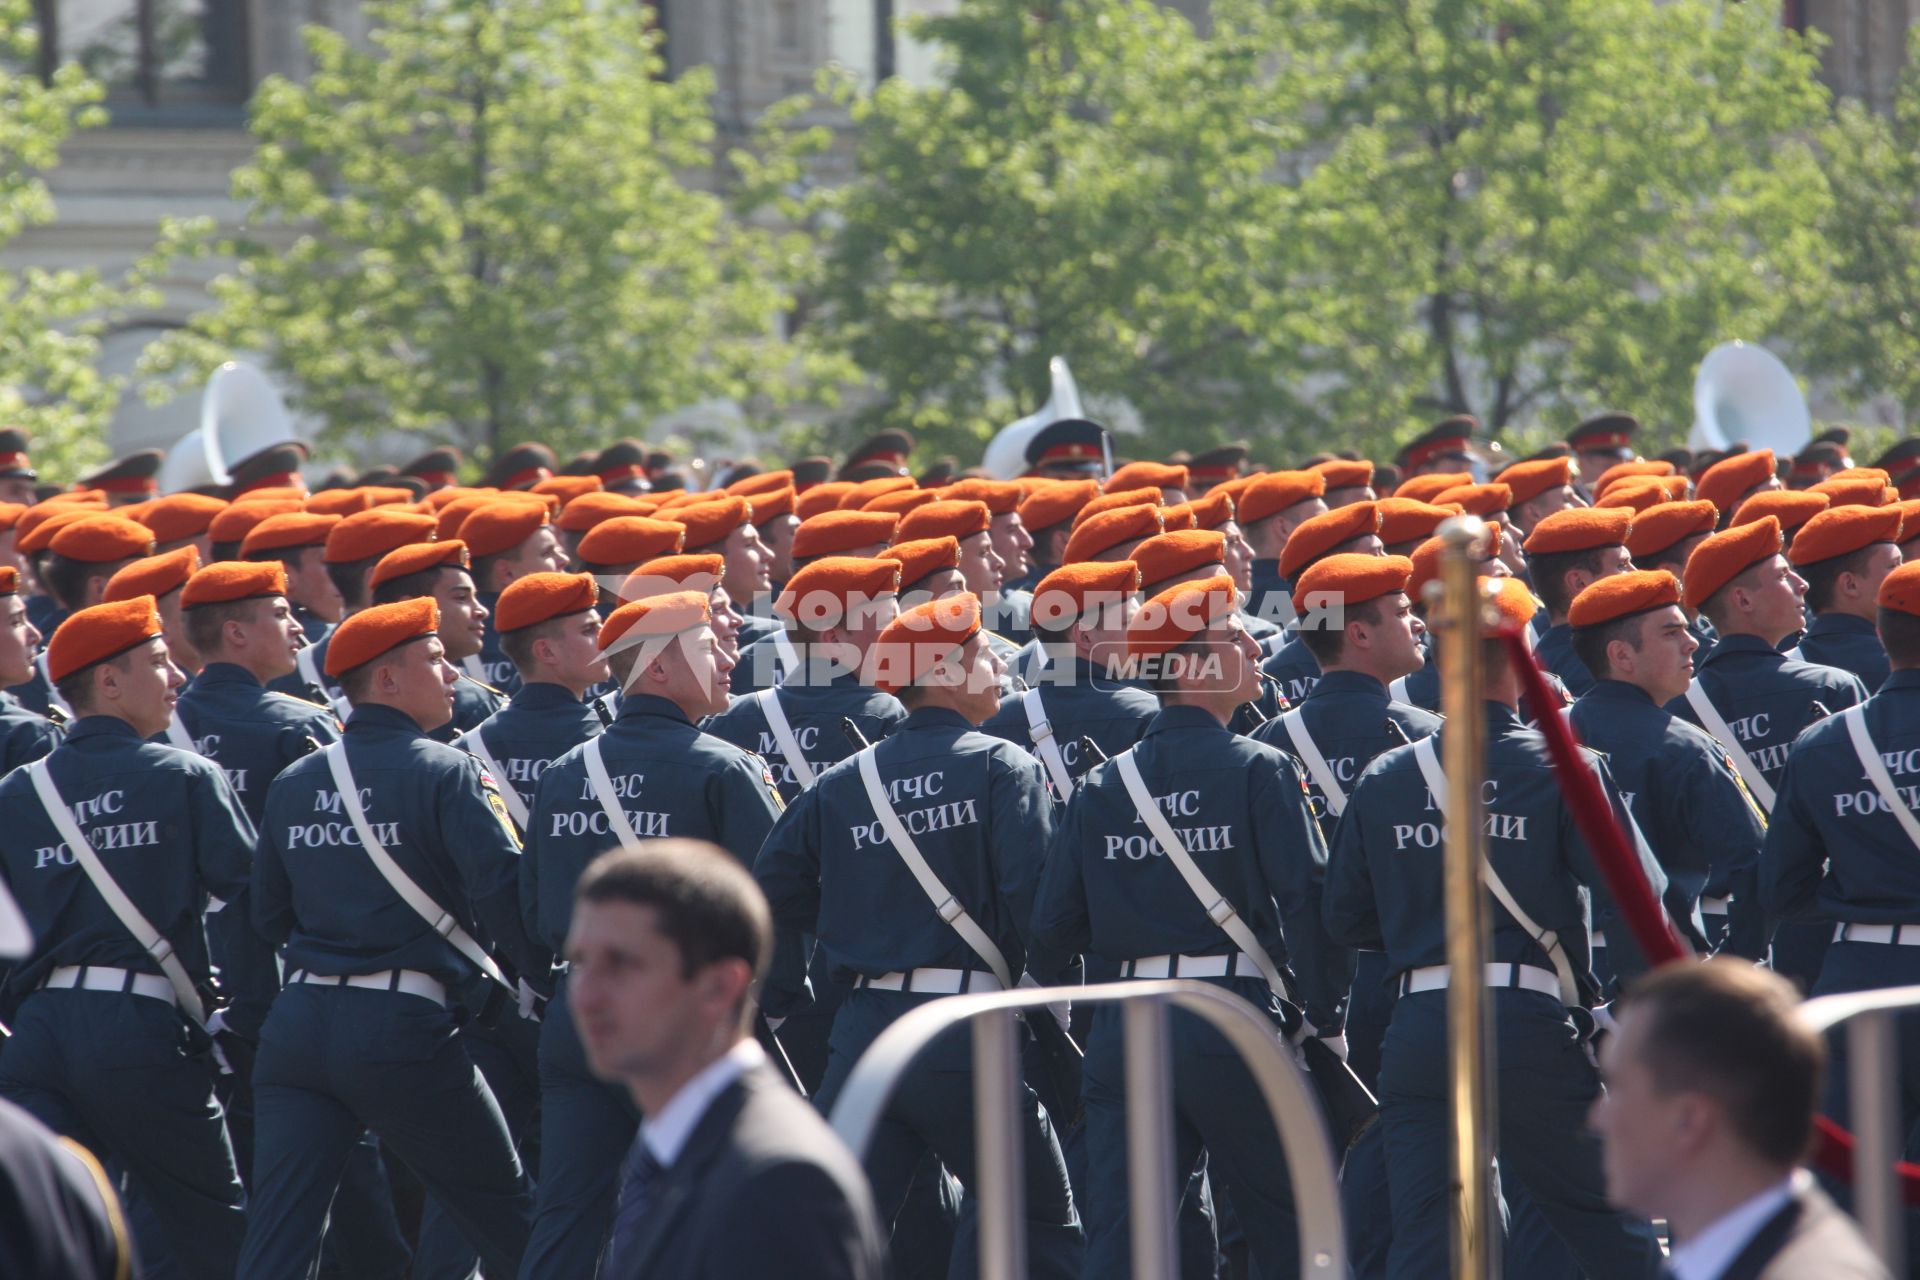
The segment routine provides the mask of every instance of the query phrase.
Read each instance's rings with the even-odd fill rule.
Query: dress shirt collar
[[[641,1123],[640,1135],[663,1168],[670,1168],[679,1157],[692,1133],[718,1096],[743,1075],[766,1061],[765,1053],[756,1041],[747,1037],[693,1076],[654,1114]]]
[[[1680,1242],[1673,1250],[1667,1267],[1676,1280],[1718,1280],[1760,1229],[1792,1200],[1799,1180],[1809,1175],[1797,1172],[1726,1213],[1691,1238]]]

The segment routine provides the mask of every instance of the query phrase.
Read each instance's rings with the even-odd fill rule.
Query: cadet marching
[[[1536,723],[1566,716],[1674,927],[1695,947],[1770,965],[1818,994],[1919,983],[1920,564],[1920,439],[1857,468],[1832,432],[1792,459],[1761,450],[1639,458],[1631,416],[1603,413],[1538,455],[1495,468],[1471,418],[1438,422],[1381,465],[1344,453],[1286,466],[1240,445],[1114,467],[1107,430],[1075,418],[1034,433],[1021,479],[910,470],[911,437],[884,431],[844,458],[733,468],[696,490],[671,457],[627,440],[563,463],[536,442],[505,450],[468,486],[456,449],[308,489],[294,445],[235,461],[229,487],[159,495],[159,454],[132,455],[65,486],[40,483],[23,432],[0,441],[0,874],[34,940],[0,987],[0,1095],[96,1156],[144,1275],[625,1278],[648,1274],[664,1228],[647,1217],[662,1122],[594,1069],[605,1028],[575,1019],[568,959],[577,887],[599,854],[672,837],[711,841],[753,874],[772,909],[773,949],[747,1049],[827,1112],[865,1049],[907,1011],[961,993],[1174,976],[1218,984],[1248,1001],[1320,1083],[1339,1142],[1354,1275],[1426,1278],[1448,1267],[1447,966],[1439,855],[1447,806],[1435,642],[1424,623],[1442,521],[1464,512],[1489,522],[1479,573],[1507,628],[1526,637],[1562,705],[1532,706],[1503,647],[1485,651],[1490,962],[1508,1274],[1657,1277],[1664,1263],[1653,1223],[1611,1203],[1587,1115],[1602,1090],[1592,1051],[1614,993],[1645,966],[1571,817]],[[1131,1275],[1120,1014],[1062,1003],[1029,1024],[1019,1113],[1029,1274]],[[1173,1019],[1173,1167],[1184,1277],[1293,1275],[1299,1246],[1287,1165],[1248,1069],[1201,1023]],[[973,1063],[964,1038],[937,1044],[893,1098],[864,1163],[897,1276],[976,1274]],[[1902,1055],[1909,1109],[1920,1096],[1920,1041]],[[1844,1120],[1846,1071],[1835,1071],[1826,1102]]]

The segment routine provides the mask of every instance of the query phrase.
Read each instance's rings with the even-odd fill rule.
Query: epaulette
[[[504,691],[478,680],[462,672],[460,678],[474,684],[490,694],[504,699],[510,697]]]
[[[615,717],[603,695],[590,698],[589,704],[599,720],[603,728],[610,727]]]
[[[267,690],[269,697],[283,699],[305,707],[310,707],[333,714],[333,709],[330,705],[275,690]]]
[[[64,727],[68,725],[69,719],[67,713],[57,706],[49,706],[45,716],[49,721],[57,726]]]

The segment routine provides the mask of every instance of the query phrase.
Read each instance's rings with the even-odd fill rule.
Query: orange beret
[[[423,513],[380,507],[346,516],[328,533],[322,558],[325,563],[348,563],[375,558],[405,545],[433,540],[436,527],[435,517]]]
[[[1831,505],[1827,495],[1809,490],[1783,490],[1764,491],[1754,494],[1741,503],[1732,514],[1730,525],[1735,526],[1751,523],[1768,516],[1776,517],[1784,532],[1795,530]]]
[[[304,512],[304,504],[295,498],[231,503],[213,518],[207,530],[211,542],[221,544],[239,544],[259,524],[274,515]]]
[[[1433,499],[1434,504],[1449,504],[1458,506],[1465,512],[1483,517],[1491,517],[1507,511],[1514,503],[1511,487],[1504,483],[1494,483],[1460,485],[1444,490]]]
[[[1132,658],[1165,653],[1191,641],[1216,622],[1232,613],[1236,600],[1232,579],[1223,574],[1211,578],[1178,585],[1156,594],[1141,607],[1127,631],[1127,655]]]
[[[1601,473],[1595,482],[1594,491],[1596,497],[1604,495],[1611,485],[1625,479],[1653,476],[1662,477],[1675,475],[1677,470],[1673,463],[1662,460],[1632,460],[1614,464]]]
[[[1268,472],[1263,468],[1218,482],[1209,489],[1208,493],[1222,493],[1232,499],[1238,510],[1246,489]]]
[[[1376,556],[1357,553],[1340,553],[1323,557],[1305,569],[1294,586],[1292,598],[1296,611],[1305,617],[1315,598],[1337,597],[1344,605],[1356,605],[1393,593],[1406,591],[1413,571],[1412,560],[1402,556]]]
[[[757,491],[747,495],[751,505],[753,524],[760,525],[781,516],[793,514],[797,495],[792,485],[779,488]]]
[[[616,609],[601,626],[597,644],[603,652],[629,635],[636,641],[649,637],[676,635],[712,622],[709,595],[704,591],[679,591],[636,599]]]
[[[228,603],[247,599],[285,596],[287,588],[284,564],[277,561],[255,562],[226,561],[216,563],[198,571],[187,581],[181,603],[183,610],[205,605]]]
[[[1423,541],[1409,557],[1412,567],[1408,591],[1416,605],[1423,603],[1426,584],[1440,577],[1440,559],[1445,544],[1436,536]],[[1488,524],[1485,531],[1487,540],[1481,554],[1475,558],[1478,564],[1489,564],[1498,556],[1502,537],[1508,536],[1501,525]]]
[[[1088,501],[1073,518],[1073,527],[1077,527],[1094,516],[1104,512],[1136,505],[1163,506],[1164,499],[1159,489],[1148,487],[1137,487],[1129,490],[1109,490]]]
[[[17,595],[19,590],[19,570],[13,566],[0,566],[0,596]]]
[[[1494,634],[1507,634],[1523,630],[1529,626],[1539,607],[1539,602],[1522,579],[1512,576],[1501,578],[1478,578],[1477,582],[1481,591],[1491,595],[1490,601],[1497,613],[1499,620],[1493,629]]]
[[[558,497],[564,506],[581,497],[601,490],[602,482],[598,476],[556,475],[532,485],[529,492],[544,496],[550,495]]]
[[[598,523],[582,537],[577,548],[578,558],[585,564],[597,566],[632,564],[683,551],[687,534],[686,527],[677,522],[642,516],[616,516]]]
[[[1877,599],[1880,608],[1902,612],[1920,617],[1920,561],[1912,561],[1901,565],[1892,570],[1882,582]]]
[[[539,572],[525,575],[510,583],[499,595],[492,619],[496,632],[504,633],[523,629],[560,617],[593,609],[599,600],[599,590],[593,575],[588,573]]]
[[[48,678],[56,683],[78,671],[116,657],[163,633],[154,597],[143,595],[124,600],[83,608],[68,616],[56,629],[46,651]]]
[[[15,528],[15,551],[21,554],[36,554],[47,549],[54,534],[67,525],[101,513],[100,509],[93,507],[66,507],[50,509],[41,504],[30,508],[17,522]]]
[[[249,557],[261,553],[324,546],[331,532],[342,520],[341,516],[300,511],[276,514],[262,521],[246,534],[241,545],[241,556]]]
[[[749,500],[736,496],[726,496],[675,508],[671,518],[685,525],[685,549],[693,550],[719,543],[753,519],[754,509]]]
[[[860,509],[870,500],[885,493],[918,488],[915,479],[906,476],[890,475],[851,484],[841,497],[839,505],[843,509]]]
[[[864,512],[893,515],[899,518],[922,506],[940,500],[940,491],[931,489],[898,489],[872,497],[857,510]]]
[[[942,500],[983,502],[994,516],[1017,513],[1022,500],[1022,490],[1018,481],[1001,481],[978,477],[966,477],[938,492]]]
[[[1310,499],[1323,496],[1326,488],[1326,479],[1320,472],[1291,470],[1266,473],[1258,476],[1235,497],[1241,523],[1250,524],[1273,516]]]
[[[1158,534],[1141,541],[1129,558],[1138,567],[1144,588],[1153,588],[1173,577],[1192,572],[1204,566],[1223,564],[1225,551],[1225,534],[1216,530],[1178,530]]]
[[[304,501],[304,509],[312,513],[345,516],[384,505],[408,504],[413,501],[412,490],[404,488],[381,486],[361,486],[357,487],[326,490],[311,495]]]
[[[55,553],[74,561],[99,564],[152,554],[154,542],[152,531],[142,524],[116,516],[96,514],[66,525],[54,534],[49,545]]]
[[[855,486],[854,482],[828,481],[811,487],[795,499],[795,514],[804,522],[823,512],[837,509],[840,502]]]
[[[1524,550],[1531,555],[1545,555],[1575,552],[1614,545],[1624,546],[1630,536],[1634,512],[1621,508],[1570,508],[1550,514],[1538,522],[1523,544]]]
[[[1636,513],[1675,499],[1663,477],[1635,477],[1618,483],[1597,499],[1594,505],[1603,508],[1622,508]]]
[[[1373,478],[1374,464],[1367,460],[1333,459],[1314,464],[1307,469],[1320,473],[1324,478],[1327,489],[1370,486]]]
[[[1393,496],[1431,503],[1444,490],[1475,482],[1471,472],[1455,472],[1451,473],[1428,473],[1404,479],[1395,489]]]
[[[195,493],[176,493],[141,504],[139,514],[135,518],[153,532],[156,542],[164,543],[196,537],[206,533],[215,518],[229,505],[219,498]]]
[[[635,600],[681,588],[710,591],[724,574],[724,556],[712,552],[659,557],[639,565],[625,578],[616,594],[623,600]]]
[[[0,502],[0,532],[14,529],[20,519],[29,508],[26,504],[4,502]],[[141,523],[148,523],[143,519]]]
[[[1696,486],[1696,496],[1713,502],[1718,511],[1730,511],[1747,492],[1764,483],[1775,474],[1775,458],[1772,450],[1764,449],[1732,456],[1715,463],[1701,475]]]
[[[237,503],[268,502],[278,502],[290,499],[297,500],[304,504],[305,499],[309,496],[308,490],[302,485],[271,485],[248,489],[236,495],[231,501]]]
[[[1311,563],[1348,541],[1379,532],[1380,516],[1375,502],[1364,501],[1341,507],[1304,521],[1291,532],[1282,550],[1278,566],[1282,577],[1290,580]]]
[[[1170,532],[1179,531],[1191,531],[1197,528],[1191,504],[1185,502],[1161,507],[1163,529]]]
[[[492,487],[451,485],[428,493],[424,501],[437,512],[453,502],[473,496],[497,494],[498,490]]]
[[[818,556],[840,554],[861,548],[890,543],[899,524],[898,516],[883,512],[829,510],[805,519],[794,534],[791,553],[796,560]]]
[[[757,472],[725,486],[723,492],[753,499],[757,495],[773,493],[781,489],[795,487],[794,472],[790,468],[764,472]],[[760,505],[756,500],[754,504],[757,515],[760,511]]]
[[[1074,563],[1091,560],[1128,542],[1162,533],[1165,521],[1158,506],[1134,505],[1100,513],[1081,524],[1070,533],[1063,556],[1063,563]]]
[[[404,545],[386,554],[375,565],[369,578],[369,588],[376,587],[388,581],[443,566],[470,568],[470,553],[462,540],[449,539]]]
[[[1185,489],[1190,478],[1187,466],[1149,461],[1137,461],[1122,465],[1108,478],[1102,487],[1102,491],[1109,494],[1143,487]]]
[[[584,533],[601,521],[616,516],[653,514],[656,504],[624,494],[598,491],[579,496],[566,504],[554,526],[566,532]]]
[[[1826,496],[1833,507],[1856,505],[1880,508],[1895,497],[1895,492],[1884,480],[1867,477],[1841,478],[1831,477],[1808,488],[1807,492],[1819,493]]]
[[[942,599],[925,602],[903,612],[883,630],[869,651],[870,685],[884,692],[894,693],[934,672],[959,648],[981,629],[981,609],[977,597],[965,591]]]
[[[1235,519],[1235,506],[1231,496],[1216,489],[1198,498],[1181,505],[1185,507],[1192,517],[1192,528],[1198,530],[1215,530]]]
[[[1632,570],[1593,582],[1576,596],[1569,609],[1569,623],[1576,628],[1593,627],[1646,611],[1679,605],[1681,601],[1680,583],[1669,571],[1663,570]]]
[[[361,611],[344,620],[330,635],[325,662],[325,674],[336,677],[374,660],[402,645],[435,634],[438,623],[438,605],[430,595],[409,600],[374,606]]]
[[[1384,545],[1391,546],[1428,538],[1448,518],[1460,512],[1458,507],[1437,505],[1416,499],[1410,499],[1397,494],[1376,501],[1376,506],[1381,518],[1380,536]]]
[[[962,540],[970,536],[990,531],[991,513],[985,504],[977,501],[935,501],[909,512],[900,521],[895,536],[898,541],[911,541],[947,536]]]
[[[158,598],[185,585],[199,567],[198,550],[190,544],[171,551],[133,561],[115,572],[105,585],[101,601],[111,603],[146,595]]]
[[[497,555],[514,549],[550,522],[549,511],[544,507],[530,502],[510,503],[490,502],[465,516],[460,523],[458,539],[467,544],[469,554],[475,557]]]
[[[1116,604],[1143,589],[1143,575],[1135,560],[1112,562],[1087,562],[1059,567],[1041,579],[1034,588],[1031,616],[1036,623],[1053,630],[1062,630],[1078,621],[1089,607]]]
[[[470,514],[491,503],[502,504],[512,502],[531,503],[537,496],[527,493],[516,491],[509,494],[477,494],[467,496],[438,508],[437,515],[436,536],[440,539],[451,539],[459,536],[461,525]]]
[[[796,571],[772,607],[777,615],[814,629],[839,624],[854,611],[883,596],[900,592],[903,572],[900,562],[889,558],[825,556]]]
[[[1910,541],[1915,537],[1920,535],[1920,497],[1892,504],[1893,508],[1901,512],[1903,520],[1903,542]]]
[[[901,569],[902,592],[911,589],[933,573],[944,568],[956,568],[959,563],[959,539],[949,536],[895,543],[877,558],[897,562]]]
[[[1784,540],[1779,522],[1775,517],[1767,516],[1751,523],[1730,528],[1705,540],[1690,553],[1684,571],[1684,597],[1687,608],[1696,610],[1731,581],[1752,566],[1781,552]]]
[[[1891,474],[1883,468],[1855,466],[1836,471],[1826,477],[1822,483],[1838,480],[1873,479],[1885,483],[1891,483]]]
[[[1552,489],[1569,485],[1573,482],[1574,460],[1571,456],[1561,456],[1515,462],[1494,476],[1494,482],[1506,485],[1511,493],[1511,505],[1523,504]]]
[[[1052,482],[1035,490],[1022,500],[1018,510],[1023,525],[1031,532],[1041,532],[1070,520],[1088,502],[1098,495],[1098,483],[1091,480]]]
[[[1652,557],[1672,547],[1684,539],[1702,533],[1712,533],[1717,522],[1718,513],[1710,502],[1703,500],[1665,502],[1635,515],[1627,544],[1630,555],[1636,559]]]
[[[1899,543],[1902,531],[1902,514],[1898,508],[1851,505],[1834,507],[1811,517],[1795,536],[1786,554],[1791,564],[1798,567],[1846,555],[1876,543]]]

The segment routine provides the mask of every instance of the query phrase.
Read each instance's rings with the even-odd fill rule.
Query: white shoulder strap
[[[498,782],[501,795],[512,817],[523,832],[529,830],[530,815],[524,800],[508,779],[508,775],[488,748],[479,725],[456,740],[454,745],[472,753]]]
[[[173,945],[149,921],[115,881],[81,831],[52,778],[46,758],[26,767],[37,795],[53,825],[111,911],[161,969],[184,1012],[199,1026],[204,1026],[208,1017],[199,994],[176,954]]]
[[[1281,725],[1285,728],[1296,751],[1325,797],[1329,813],[1337,818],[1346,807],[1346,796],[1333,772],[1306,727],[1301,709],[1296,707],[1280,716]]]
[[[1920,848],[1920,823],[1899,793],[1864,721],[1864,703],[1841,712],[1840,717],[1846,724],[1850,741],[1865,772],[1883,803],[1898,822],[1911,842]]]
[[[1746,752],[1705,691],[1697,675],[1689,684],[1685,696],[1706,729],[1728,752],[1740,776],[1765,813],[1771,814],[1776,798],[1774,790]]]
[[[468,677],[477,683],[485,684],[486,668],[476,653],[467,656],[460,660],[460,667]]]
[[[408,906],[453,947],[490,977],[510,989],[515,989],[496,963],[450,912],[446,911],[397,864],[371,828],[360,800],[357,784],[346,757],[345,741],[334,743],[324,751],[332,777],[345,810],[365,851],[381,875]]]
[[[1791,661],[1802,662],[1806,661],[1801,645],[1797,645],[1781,654],[1783,657]]]
[[[1392,699],[1403,703],[1411,703],[1411,697],[1408,682],[1408,677],[1403,676],[1396,679],[1389,684],[1389,691]]]
[[[778,679],[783,679],[801,666],[801,661],[796,649],[784,627],[778,627],[772,632],[779,671]]]
[[[1273,959],[1233,905],[1223,896],[1195,863],[1151,795],[1138,766],[1133,749],[1112,758],[1137,813],[1211,919],[1240,950],[1251,956],[1272,991],[1281,998],[1297,1003]]]
[[[1075,787],[1075,781],[1067,766],[1051,725],[1046,715],[1040,689],[1028,688],[1020,696],[1023,709],[1028,723],[1030,740],[1052,779],[1058,798],[1063,802],[1073,795]]]
[[[941,917],[987,965],[1006,990],[1013,990],[1013,976],[1005,956],[934,872],[901,822],[887,795],[878,772],[874,748],[870,747],[856,754],[857,767],[871,805],[891,843]]]
[[[185,727],[176,710],[170,714],[166,735],[171,745],[185,751],[197,753],[197,748],[191,735]]]
[[[1548,954],[1558,978],[1563,1003],[1571,1006],[1579,1004],[1579,995],[1569,957],[1555,932],[1541,927],[1520,907],[1491,864],[1491,858],[1482,857],[1480,872],[1490,892],[1508,913]],[[1445,818],[1448,799],[1447,779],[1438,761],[1433,734],[1418,740],[1413,744],[1414,755],[1435,805]]]
[[[352,703],[343,695],[337,695],[329,687],[319,667],[316,646],[309,644],[296,651],[296,667],[303,681],[315,689],[327,700],[337,717],[343,721],[352,713]]]
[[[585,743],[584,756],[590,785],[610,821],[610,828],[624,846],[630,847],[639,844],[639,838],[616,795],[602,756],[602,737],[596,736]]]
[[[777,695],[775,687],[759,691],[755,696],[778,746],[802,788],[811,787],[815,780],[815,772],[805,757]]]
[[[46,683],[49,704],[64,714],[71,722],[75,717],[72,709],[60,695],[55,684],[50,677],[47,652],[43,649],[35,660],[41,677]]]

